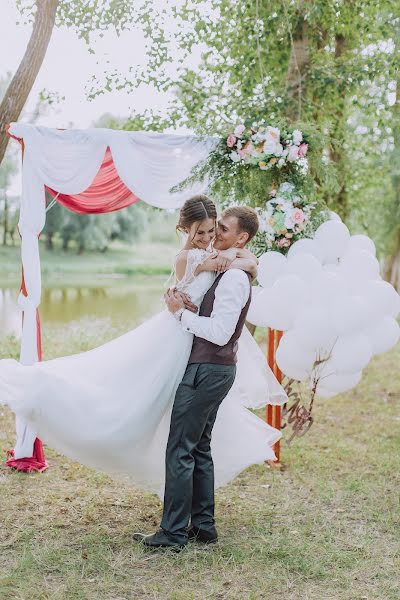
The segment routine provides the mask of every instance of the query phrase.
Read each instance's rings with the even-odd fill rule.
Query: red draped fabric
[[[88,189],[76,195],[59,194],[56,190],[46,188],[51,195],[61,204],[71,211],[82,214],[105,213],[123,209],[140,199],[132,193],[121,180],[118,174],[109,148],[107,148],[103,161],[95,178]],[[36,437],[32,457],[17,459],[11,458],[7,460],[6,465],[17,470],[27,472],[45,470],[47,467],[42,442]],[[42,359],[41,344],[41,336],[39,312],[37,310],[37,325],[38,361]],[[24,281],[22,277],[21,291],[26,295]],[[16,138],[21,144],[23,153],[23,140]],[[13,451],[9,450],[8,454],[13,458]],[[13,137],[9,134],[7,129],[8,136]]]
[[[47,188],[50,194],[61,204],[65,207],[74,212],[82,214],[103,213],[115,211],[124,208],[137,201],[138,199],[126,186],[119,177],[111,153],[110,148],[107,148],[102,164],[94,180],[87,190],[79,194],[75,195],[57,194],[57,191]]]
[[[42,472],[48,468],[44,453],[43,445],[40,439],[37,437],[34,443],[33,453],[31,457],[26,457],[18,459],[14,459],[14,450],[7,450],[7,454],[11,457],[4,463],[9,467],[24,472],[30,472],[37,471]],[[37,333],[37,343],[38,361],[42,361],[41,337],[41,333],[39,312],[38,309],[36,313]],[[22,274],[22,281],[21,290],[24,295],[26,294],[24,279]]]

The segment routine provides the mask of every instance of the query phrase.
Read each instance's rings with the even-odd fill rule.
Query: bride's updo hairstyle
[[[216,221],[217,217],[217,211],[215,205],[212,200],[205,195],[198,194],[186,200],[180,211],[179,220],[176,229],[178,231],[187,232],[193,224],[197,222],[199,223],[204,220],[209,218]]]

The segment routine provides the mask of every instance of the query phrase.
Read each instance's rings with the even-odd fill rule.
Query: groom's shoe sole
[[[154,536],[140,533],[134,533],[131,540],[141,543],[144,547],[152,550],[169,549],[174,552],[179,552],[183,550],[187,545],[183,545],[168,543],[156,542],[152,542],[151,538]]]

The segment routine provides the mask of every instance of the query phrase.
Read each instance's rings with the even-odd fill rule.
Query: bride
[[[164,310],[133,330],[91,351],[25,366],[14,360],[0,360],[0,403],[7,404],[47,444],[68,457],[117,477],[128,477],[131,483],[163,497],[165,472],[165,454],[175,393],[185,371],[191,350],[193,335],[185,330],[168,310]],[[247,409],[272,404],[283,404],[287,396],[269,368],[257,344],[245,327],[239,342],[237,373],[234,385],[220,407],[213,431],[212,446],[216,487],[228,482],[249,465],[275,458],[272,447],[282,434]],[[176,259],[174,272],[175,284],[190,309],[196,310],[218,273],[231,268],[238,268],[255,273],[256,259],[249,251],[237,249],[219,252],[213,250],[212,243],[216,235],[216,207],[205,195],[188,199],[181,210],[177,229],[187,234],[186,243]]]

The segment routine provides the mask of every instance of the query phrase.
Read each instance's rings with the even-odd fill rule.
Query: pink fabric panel
[[[57,201],[71,211],[82,214],[99,213],[103,213],[110,212],[122,209],[140,199],[132,193],[121,180],[115,167],[111,153],[110,148],[107,148],[103,162],[94,180],[87,190],[77,195],[71,195],[59,194]],[[46,188],[53,197],[57,196],[57,191],[49,188]]]

